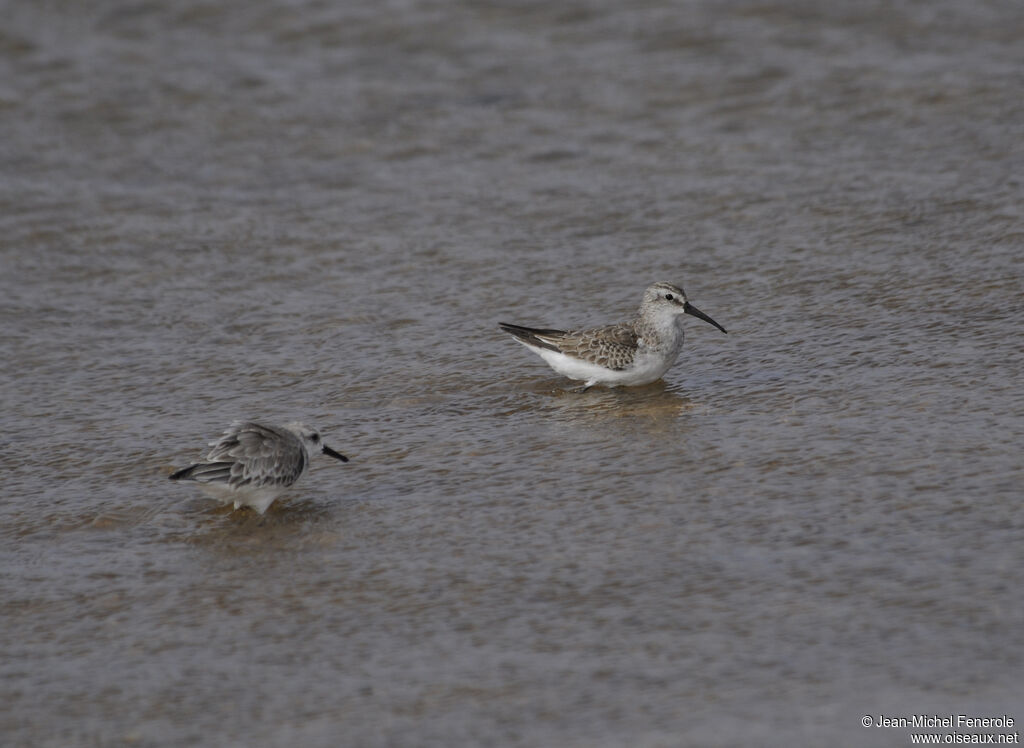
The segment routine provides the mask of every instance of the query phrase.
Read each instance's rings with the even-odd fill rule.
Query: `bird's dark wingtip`
[[[168,479],[174,481],[188,479],[196,465],[192,465],[185,468],[180,469],[172,473],[168,477]]]
[[[532,338],[534,331],[529,328],[509,323],[499,322],[499,328],[503,331],[510,334],[514,337],[520,339],[527,339]]]
[[[555,351],[559,349],[550,342],[538,336],[543,336],[551,338],[557,338],[566,334],[564,330],[552,329],[533,328],[507,323],[499,323],[499,327],[504,331],[510,334],[517,339],[535,346]]]

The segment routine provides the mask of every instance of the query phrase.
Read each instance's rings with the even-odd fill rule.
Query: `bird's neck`
[[[651,316],[637,320],[635,328],[638,335],[648,349],[670,354],[677,353],[682,346],[684,337],[681,317],[677,315]]]

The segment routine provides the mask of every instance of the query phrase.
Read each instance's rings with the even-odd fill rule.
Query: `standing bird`
[[[571,379],[584,381],[581,392],[598,383],[609,387],[645,385],[660,379],[676,360],[684,342],[682,315],[689,314],[710,323],[726,334],[726,329],[691,304],[680,287],[664,282],[656,282],[646,289],[636,317],[629,322],[578,330],[537,329],[499,322],[501,329],[513,335],[515,339],[540,356],[557,372]]]
[[[208,443],[212,448],[204,461],[176,471],[168,477],[173,481],[197,481],[208,495],[225,503],[233,503],[235,509],[248,505],[262,515],[277,497],[296,482],[308,469],[311,449],[347,463],[348,458],[323,444],[318,430],[296,422],[281,426],[269,425],[246,421],[234,421],[218,440]]]

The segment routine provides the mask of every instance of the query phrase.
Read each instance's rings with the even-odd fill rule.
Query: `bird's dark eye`
[[[320,441],[320,437],[317,433],[312,435],[312,440],[314,443],[318,443]]]
[[[669,293],[665,295],[665,299],[670,301],[674,300],[674,295],[670,293]]]

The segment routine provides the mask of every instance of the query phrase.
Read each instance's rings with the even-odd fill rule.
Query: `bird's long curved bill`
[[[325,445],[324,445],[322,449],[323,454],[325,454],[331,457],[338,459],[343,462],[348,462],[348,458],[345,456]]]
[[[700,319],[714,326],[723,332],[727,334],[727,330],[709,316],[698,309],[688,302],[686,302],[684,306],[684,312]]]

